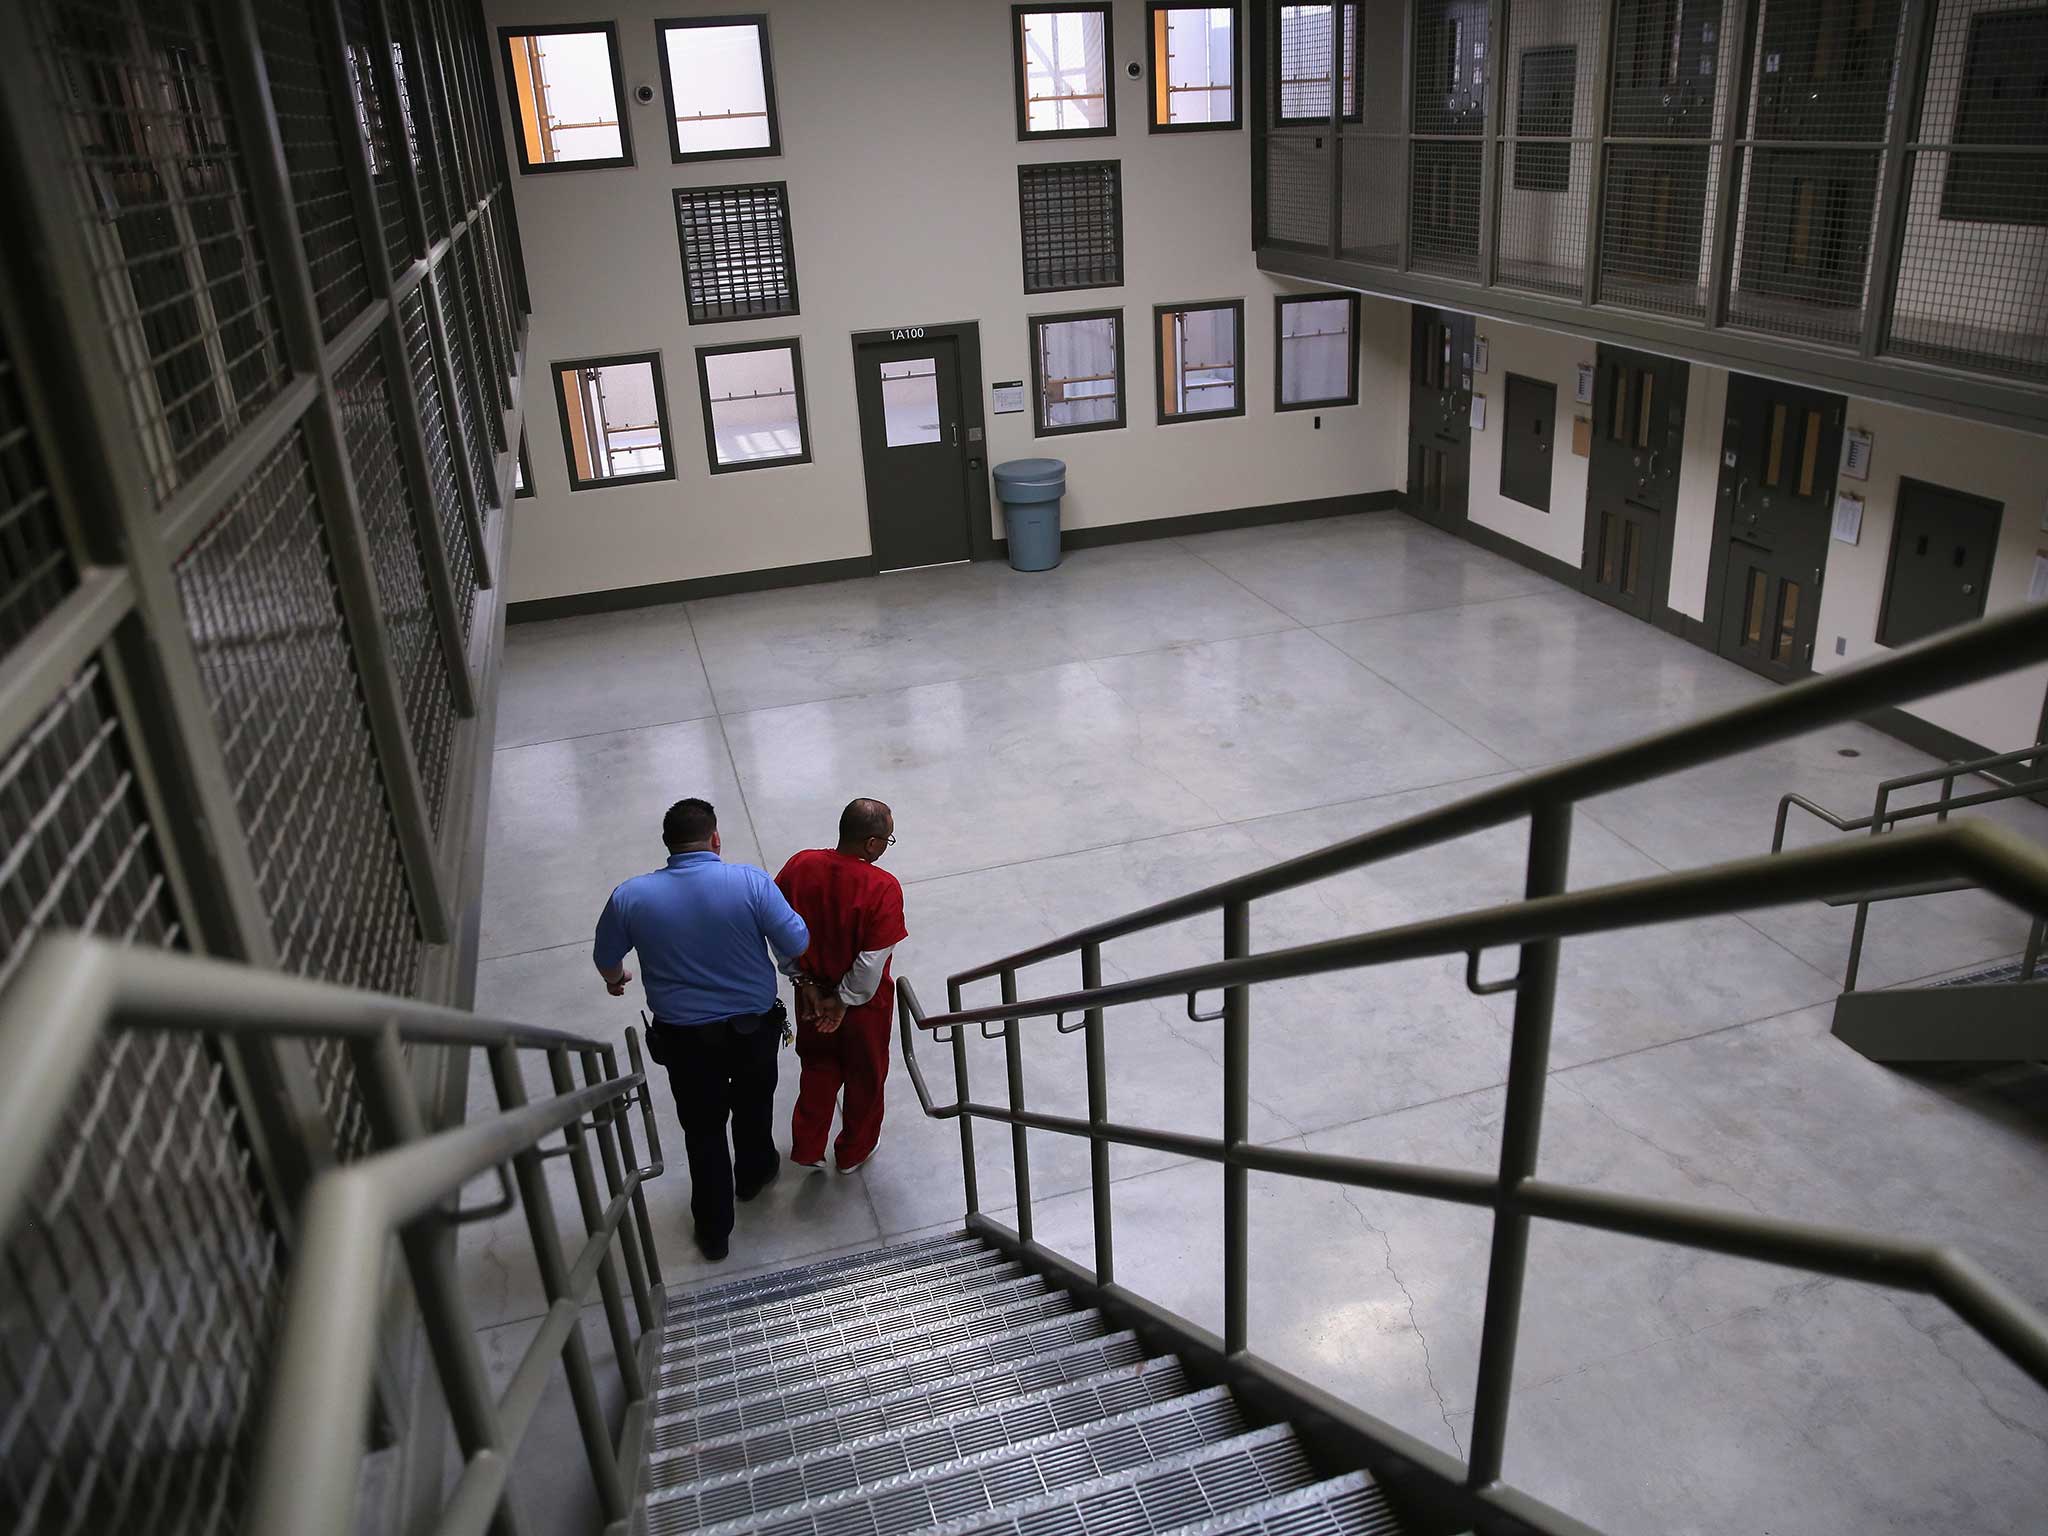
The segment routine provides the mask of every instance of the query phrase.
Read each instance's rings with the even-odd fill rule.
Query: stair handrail
[[[599,1037],[476,1014],[198,956],[131,948],[79,934],[40,935],[0,1002],[0,1234],[10,1231],[100,1039],[111,1030],[151,1029],[233,1037],[321,1037],[346,1041],[379,1151],[316,1175],[293,1218],[289,1273],[267,1376],[246,1529],[289,1536],[352,1536],[376,1365],[388,1243],[399,1238],[464,1463],[437,1528],[445,1536],[519,1527],[507,1500],[509,1469],[556,1359],[564,1365],[606,1519],[625,1519],[629,1503],[578,1322],[595,1291],[603,1300],[629,1405],[646,1393],[610,1252],[618,1241],[643,1336],[657,1326],[662,1281],[642,1186],[664,1168],[636,1032],[626,1029],[631,1069],[620,1073],[613,1044]],[[502,1396],[492,1397],[444,1231],[464,1214],[449,1208],[466,1182],[511,1162],[550,1307]],[[428,1135],[403,1052],[408,1044],[464,1046],[488,1052],[502,1112]],[[565,1263],[538,1145],[563,1131],[588,1235],[574,1263]],[[528,1104],[518,1052],[545,1051],[556,1094]],[[637,1161],[627,1109],[639,1102],[651,1158]],[[600,1156],[608,1203],[600,1203],[591,1142]],[[585,1082],[577,1087],[570,1059],[580,1059]]]
[[[1894,832],[1882,838],[1778,852],[1577,891],[1566,892],[1568,852],[1576,803],[1890,706],[2048,659],[2048,605],[2028,606],[1783,689],[1687,724],[1546,769],[1317,850],[1026,948],[948,977],[948,1011],[928,1017],[912,983],[898,979],[901,1047],[921,1107],[928,1117],[958,1120],[969,1229],[1164,1321],[1228,1366],[1350,1419],[1370,1442],[1461,1495],[1462,1519],[1507,1515],[1540,1531],[1585,1533],[1589,1528],[1501,1480],[1530,1220],[1545,1217],[1938,1294],[2039,1383],[2048,1387],[2048,1320],[1963,1256],[1925,1243],[1552,1185],[1535,1178],[1561,940],[1567,937],[1840,895],[1889,881],[1965,877],[2038,915],[2048,915],[2048,851],[1981,821]],[[1494,1217],[1470,1449],[1463,1463],[1370,1415],[1339,1404],[1249,1352],[1249,1175],[1253,1170],[1489,1207]],[[1467,984],[1478,994],[1511,991],[1515,1000],[1498,1168],[1492,1175],[1259,1146],[1250,1140],[1250,986],[1276,980],[1439,955],[1464,954]],[[1255,955],[1250,944],[1250,905],[1256,899],[1526,817],[1530,838],[1524,900]],[[1115,1286],[1108,1147],[1125,1144],[1224,1165],[1223,1330],[1220,1340]],[[1222,1137],[1110,1122],[1107,1111],[1105,1009],[1184,994],[1191,1016],[1221,1020]],[[1085,1269],[1034,1242],[1028,1132],[1033,1130],[1086,1138],[1094,1206],[1094,1270]],[[1020,1022],[1052,1016],[1061,1035],[1080,1013],[1087,1055],[1087,1119],[1032,1111],[1026,1106]],[[1220,961],[1103,984],[1102,949],[1112,939],[1221,910],[1224,957]],[[1017,1224],[1013,1231],[981,1213],[973,1122],[984,1119],[1010,1127]],[[973,1100],[968,1076],[966,1025],[1004,1041],[1008,1107]],[[1082,987],[1020,999],[1016,976],[1023,967],[1079,953]],[[955,1076],[955,1104],[935,1105],[915,1047],[920,1031],[950,1042]],[[1488,947],[1519,945],[1512,976],[1478,982],[1479,957]],[[993,976],[1000,982],[1000,1002],[965,1006],[964,986]],[[1221,1009],[1195,1015],[1195,994],[1220,987]]]

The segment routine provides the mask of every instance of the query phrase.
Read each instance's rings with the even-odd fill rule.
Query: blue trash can
[[[1002,504],[1010,567],[1019,571],[1042,571],[1058,566],[1061,556],[1060,504],[1064,491],[1066,464],[1053,458],[1025,458],[996,465],[993,470],[997,497]]]

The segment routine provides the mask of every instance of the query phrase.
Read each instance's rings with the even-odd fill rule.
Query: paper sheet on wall
[[[1868,480],[1872,457],[1872,438],[1868,432],[1850,428],[1845,434],[1841,471],[1844,476],[1859,480]]]
[[[1589,363],[1577,364],[1575,388],[1575,402],[1581,404],[1592,404],[1594,396],[1594,365]]]
[[[991,383],[992,405],[992,414],[1020,413],[1025,409],[1025,387],[1022,381],[997,381]]]
[[[1860,541],[1860,531],[1864,508],[1863,498],[1852,492],[1840,492],[1835,499],[1832,529],[1832,537],[1835,541],[1855,546]]]
[[[2041,601],[2048,600],[2048,551],[2037,551],[2034,561],[2027,596],[2027,601]]]
[[[1470,416],[1470,425],[1475,430],[1484,430],[1486,425],[1486,397],[1482,394],[1475,394],[1471,397]]]

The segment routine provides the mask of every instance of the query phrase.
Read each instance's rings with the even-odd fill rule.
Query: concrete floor
[[[1759,694],[1764,681],[1522,568],[1391,513],[1081,552],[1043,576],[980,564],[511,629],[491,822],[478,1009],[577,1029],[618,1031],[638,1007],[606,998],[587,961],[591,923],[614,882],[660,862],[660,812],[684,793],[718,804],[729,858],[766,863],[830,839],[839,805],[864,792],[893,802],[911,935],[897,965],[938,1006],[946,974],[1096,919],[1356,833],[1513,775]],[[1619,1237],[1540,1227],[1532,1253],[1507,1470],[1526,1489],[1611,1532],[2038,1532],[2048,1503],[2048,1399],[1936,1303]],[[1564,952],[1542,1168],[1550,1178],[1955,1241],[2037,1304],[2048,1304],[2048,1089],[2039,1073],[1903,1073],[1872,1066],[1827,1035],[1849,931],[1847,912],[1804,906],[1571,943]],[[1253,1348],[1452,1452],[1468,1442],[1486,1255],[1486,1221],[1467,1209],[1254,1177]],[[1256,989],[1253,1134],[1290,1146],[1492,1169],[1512,998],[1473,998],[1450,960]],[[1767,850],[1777,796],[1791,789],[1855,814],[1879,779],[1930,761],[1878,732],[1846,726],[1586,805],[1575,820],[1571,883],[1585,886]],[[958,1223],[963,1206],[956,1128],[921,1119],[899,1065],[882,1150],[859,1175],[790,1175],[742,1213],[726,1275]],[[1518,895],[1525,833],[1513,827],[1258,904],[1257,948],[1321,938]],[[1121,1149],[1112,1157],[1120,1280],[1210,1326],[1220,1327],[1220,1172]],[[1178,1004],[1118,1009],[1108,1020],[1111,1112],[1124,1121],[1220,1132],[1219,1026],[1188,1023]],[[2017,951],[2025,924],[1990,899],[1960,893],[1876,910],[1865,982],[1903,982]],[[462,1263],[494,1373],[504,1378],[543,1308],[523,1227],[469,1228]],[[1092,1262],[1086,1147],[1033,1133],[1030,1150],[1039,1236]],[[590,1506],[567,1404],[556,1403],[519,1476],[568,1531]],[[679,1132],[662,1097],[669,1172],[649,1196],[670,1282],[696,1281]],[[1026,1037],[1030,1103],[1085,1113],[1081,1041],[1038,1027]],[[1218,924],[1206,920],[1111,945],[1111,977],[1215,957]],[[1015,1203],[1007,1137],[980,1132],[984,1204]],[[1001,1046],[974,1041],[971,1073],[983,1096],[1001,1096]],[[1998,819],[2048,841],[2048,812],[2021,805]],[[1026,992],[1075,982],[1071,965],[1024,974]],[[935,1093],[954,1088],[944,1052],[925,1050]],[[553,1163],[565,1232],[576,1225],[563,1162]]]

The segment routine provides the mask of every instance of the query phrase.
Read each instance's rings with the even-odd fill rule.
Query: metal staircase
[[[773,1532],[778,1536],[840,1536],[853,1532],[1273,1532],[1376,1533],[1407,1529],[1370,1473],[1323,1475],[1293,1426],[1258,1423],[1228,1386],[1200,1384],[1174,1355],[1151,1355],[1132,1330],[1112,1330],[1101,1314],[974,1238],[945,1237],[676,1298],[659,1339],[644,1485],[628,1529],[636,1536]]]

